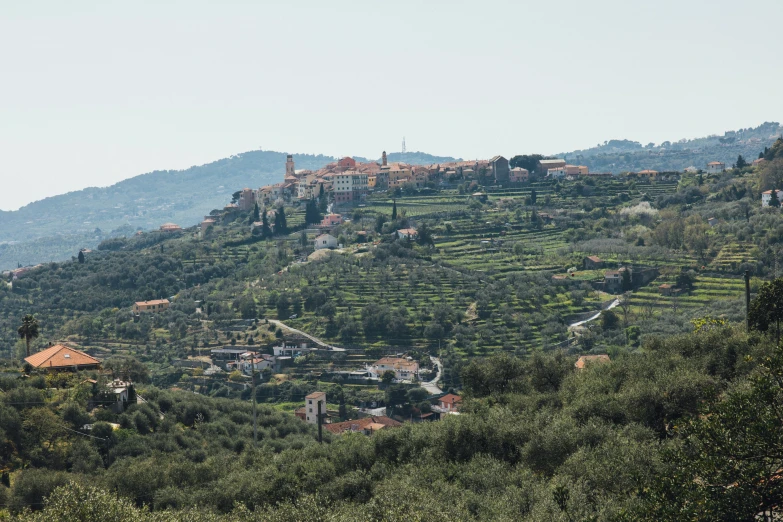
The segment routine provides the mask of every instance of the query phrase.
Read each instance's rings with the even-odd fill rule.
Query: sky
[[[654,2],[634,0],[523,0],[271,1],[166,1],[0,0],[0,209],[11,210],[38,199],[90,186],[104,186],[152,170],[188,168],[252,149],[378,158],[382,150],[399,151],[405,135],[408,150],[467,158],[562,152],[591,146],[609,139],[631,139],[645,143],[696,137],[783,120],[783,106],[779,94],[783,72],[776,59],[783,8],[781,0],[661,0]]]

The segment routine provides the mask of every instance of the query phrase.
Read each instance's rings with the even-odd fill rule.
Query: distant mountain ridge
[[[564,153],[556,155],[571,163],[585,165],[593,172],[607,172],[618,173],[648,169],[660,171],[681,171],[690,166],[704,169],[707,163],[713,161],[723,161],[728,167],[735,163],[740,153],[748,163],[757,158],[759,153],[772,144],[783,132],[783,127],[777,122],[765,122],[757,127],[725,132],[722,136],[716,135],[692,139],[684,139],[674,142],[666,141],[657,145],[652,143],[644,145],[638,142],[622,139],[610,140],[591,148]]]
[[[92,248],[105,238],[130,233],[138,229],[154,229],[166,222],[174,222],[184,227],[194,225],[213,209],[222,207],[229,202],[232,193],[244,187],[256,188],[283,180],[287,153],[261,150],[247,152],[184,170],[157,171],[136,176],[102,188],[93,187],[33,202],[15,211],[0,211],[0,270],[17,266],[64,259],[76,254],[79,248]],[[297,169],[317,169],[338,159],[328,155],[293,154]],[[429,163],[449,161],[454,159],[417,152],[406,154],[397,160],[397,153],[389,154],[390,160]]]

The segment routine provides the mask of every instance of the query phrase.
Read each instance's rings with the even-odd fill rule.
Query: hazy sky
[[[171,1],[0,0],[0,209],[14,209],[33,200],[89,186],[104,186],[150,170],[189,167],[252,149],[378,157],[382,150],[398,151],[404,135],[409,149],[470,158],[540,152],[549,153],[587,147],[614,137],[659,142],[783,120],[783,69],[778,62],[782,0],[665,0],[407,1]]]

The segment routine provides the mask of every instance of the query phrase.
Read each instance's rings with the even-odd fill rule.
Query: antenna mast
[[[402,144],[402,149],[401,151],[403,154],[406,153],[406,146],[405,137],[403,137]]]

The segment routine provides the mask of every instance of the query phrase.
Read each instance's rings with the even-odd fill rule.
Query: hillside
[[[19,264],[27,265],[70,258],[81,248],[94,248],[101,240],[139,229],[145,230],[154,229],[164,222],[174,222],[186,227],[195,224],[212,209],[220,208],[230,200],[232,193],[244,187],[255,188],[282,180],[287,153],[268,151],[250,151],[204,165],[182,170],[157,171],[137,176],[103,188],[94,187],[36,201],[15,211],[0,211],[0,270],[14,268]],[[317,169],[336,159],[328,156],[304,154],[293,154],[297,169]],[[432,163],[454,160],[416,152],[404,154],[389,154],[393,161]]]
[[[766,147],[770,147],[781,134],[783,128],[778,122],[767,122],[757,127],[725,132],[722,136],[715,135],[693,139],[682,139],[674,142],[666,141],[657,145],[651,143],[646,145],[625,139],[613,139],[588,149],[560,153],[556,156],[567,159],[570,163],[588,166],[592,172],[610,172],[614,173],[631,172],[649,169],[660,171],[682,171],[686,168],[692,166],[703,169],[709,161],[723,161],[728,167],[735,163],[740,154],[749,162],[757,158],[759,153]]]
[[[0,288],[0,469],[8,472],[0,486],[0,505],[28,520],[105,520],[104,512],[120,513],[116,519],[217,521],[284,520],[752,520],[759,510],[780,506],[780,441],[783,357],[760,303],[776,270],[775,250],[783,220],[780,209],[760,207],[757,186],[767,167],[748,167],[719,174],[654,180],[626,177],[560,182],[541,180],[512,188],[482,187],[487,199],[466,196],[477,188],[466,182],[456,189],[405,191],[395,202],[377,193],[332,232],[346,248],[312,259],[314,231],[305,226],[302,206],[286,205],[287,229],[270,238],[249,230],[250,213],[226,212],[203,235],[151,232],[107,240],[83,259],[45,265]],[[299,339],[279,322],[347,349],[312,352],[280,361],[280,367],[257,374],[258,448],[253,437],[250,378],[237,371],[206,372],[214,348],[234,347],[270,355],[274,346]],[[442,378],[438,385],[463,397],[460,413],[425,422],[440,397],[412,383],[351,382],[344,376],[385,355],[402,353],[428,370],[437,356]],[[36,315],[41,335],[31,340],[31,354],[53,341],[69,341],[103,361],[105,372],[60,373],[21,367],[17,329],[25,313]],[[334,421],[355,420],[356,409],[372,403],[403,424],[368,433],[326,434],[319,445],[316,428],[290,415],[314,390],[328,394],[327,412]],[[114,374],[132,376],[144,401],[114,410],[100,390]],[[623,265],[637,272],[657,268],[655,277],[608,294],[604,274]],[[756,331],[745,331],[743,271],[752,272]],[[133,315],[133,301],[172,295],[172,306],[160,313]],[[413,227],[420,231],[417,241],[396,238],[396,230]],[[620,304],[589,322],[577,324],[617,298]],[[576,358],[586,354],[604,356],[580,368]],[[78,515],[88,505],[93,517]]]

